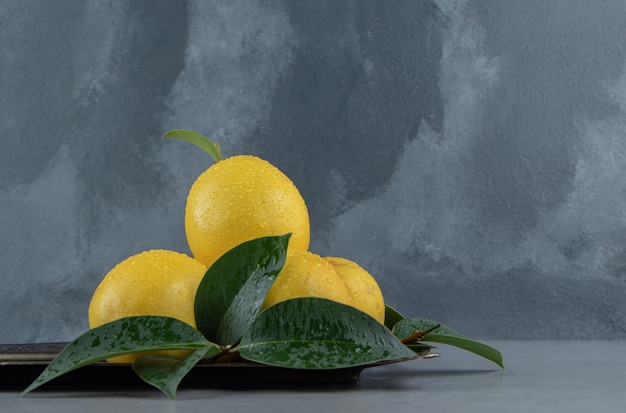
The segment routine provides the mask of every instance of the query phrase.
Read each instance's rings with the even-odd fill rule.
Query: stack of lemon
[[[322,257],[309,251],[310,229],[308,210],[300,192],[289,178],[269,162],[253,156],[239,155],[224,159],[216,158],[217,162],[201,174],[193,184],[188,194],[185,213],[185,232],[193,257],[169,250],[149,250],[130,257],[115,266],[104,278],[95,291],[90,304],[88,315],[91,328],[126,316],[153,315],[174,317],[196,327],[194,312],[195,293],[206,270],[224,253],[241,243],[255,238],[291,233],[285,265],[267,295],[261,310],[287,299],[311,296],[325,298],[353,306],[370,315],[380,322],[384,322],[384,303],[382,293],[375,279],[355,262],[340,257]],[[119,357],[114,361],[131,362],[136,355]]]

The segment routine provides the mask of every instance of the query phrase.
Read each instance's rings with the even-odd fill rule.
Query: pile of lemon
[[[149,250],[130,257],[117,264],[103,279],[93,294],[88,311],[89,325],[93,328],[122,317],[144,315],[152,315],[174,317],[195,327],[194,301],[197,288],[207,269],[224,253],[243,242],[256,238],[291,233],[285,265],[277,277],[266,297],[261,310],[287,299],[310,296],[325,298],[353,306],[370,315],[380,322],[384,322],[384,301],[379,285],[369,273],[355,262],[340,257],[322,257],[309,251],[310,229],[308,210],[300,192],[289,178],[272,164],[255,156],[239,155],[222,159],[216,158],[217,162],[201,174],[193,184],[188,194],[185,211],[185,233],[193,258],[188,255],[169,250]],[[117,357],[116,362],[132,362],[138,355]]]

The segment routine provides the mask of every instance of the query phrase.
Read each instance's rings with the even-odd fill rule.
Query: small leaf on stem
[[[497,349],[482,343],[467,338],[459,332],[447,326],[441,325],[434,321],[420,318],[411,318],[400,321],[396,324],[392,330],[393,334],[401,340],[408,340],[412,342],[407,344],[417,344],[417,341],[434,342],[450,345],[473,353],[495,363],[499,366],[504,369],[502,354]],[[415,340],[408,339],[417,332],[421,337]],[[427,331],[427,334],[420,334]]]
[[[166,133],[163,137],[166,138],[173,138],[182,140],[193,144],[201,149],[209,155],[215,162],[219,162],[222,158],[220,148],[218,144],[212,142],[204,136],[196,132],[189,130],[179,129],[177,130],[172,130]]]

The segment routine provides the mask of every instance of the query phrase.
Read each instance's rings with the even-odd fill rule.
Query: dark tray
[[[368,365],[346,368],[323,370],[301,370],[275,367],[243,361],[224,363],[198,364],[187,374],[181,383],[181,387],[225,387],[271,385],[276,385],[347,384],[355,383],[364,368],[388,363],[376,363]],[[54,357],[65,347],[68,343],[39,343],[31,344],[0,345],[0,388],[25,388],[36,379]],[[43,385],[41,389],[88,387],[116,387],[147,386],[132,370],[131,365],[99,362],[75,370]]]

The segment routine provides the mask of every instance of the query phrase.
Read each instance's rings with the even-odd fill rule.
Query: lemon
[[[354,307],[370,315],[382,323],[384,323],[385,309],[383,296],[380,287],[372,275],[355,262],[342,257],[325,257],[326,261],[332,265],[337,273],[344,281],[350,291]]]
[[[349,305],[354,305],[348,287],[329,262],[317,255],[308,251],[297,251],[288,252],[283,268],[275,280],[266,297],[262,306],[261,311],[275,304],[292,298],[309,297],[317,297],[324,298]]]
[[[172,317],[180,320],[195,328],[194,303],[197,288],[206,271],[205,265],[187,255],[169,250],[149,250],[132,256],[122,261],[107,273],[93,294],[89,307],[88,314],[90,329],[127,316],[151,315]],[[112,358],[108,361],[119,362],[131,362],[138,357],[145,354],[132,354]],[[189,353],[186,351],[173,351],[165,353],[181,356]]]
[[[291,180],[277,168],[268,162],[257,157],[248,155],[238,155],[218,161],[200,175],[193,184],[188,194],[185,212],[185,229],[188,245],[195,259],[209,266],[226,252],[241,243],[259,237],[281,235],[292,232],[289,244],[289,250],[308,250],[310,234],[308,209],[300,193]]]

